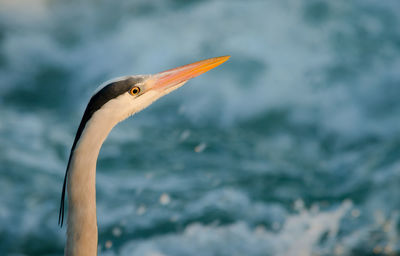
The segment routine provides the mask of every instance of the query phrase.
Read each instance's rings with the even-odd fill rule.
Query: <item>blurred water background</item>
[[[196,79],[115,128],[103,146],[99,159],[97,174],[97,193],[100,255],[164,256],[259,255],[400,255],[400,120],[400,3],[396,0],[375,1],[369,0],[344,1],[296,0],[273,1],[91,0],[82,1],[40,0],[0,0],[0,255],[62,255],[66,230],[57,226],[60,193],[69,151],[84,108],[93,91],[104,81],[120,75],[153,73],[214,56],[233,55],[228,62]]]

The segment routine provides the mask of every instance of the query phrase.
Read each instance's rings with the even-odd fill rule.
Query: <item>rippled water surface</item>
[[[97,175],[97,197],[100,255],[182,256],[187,255],[400,255],[400,4],[397,0],[319,1],[207,1],[90,0],[82,1],[22,1],[0,0],[0,255],[62,255],[65,241],[65,229],[57,226],[59,202],[63,178],[71,145],[84,108],[93,91],[104,81],[120,75],[154,73],[209,57],[231,55],[231,59],[223,65],[196,79],[115,128],[104,144],[99,157]]]

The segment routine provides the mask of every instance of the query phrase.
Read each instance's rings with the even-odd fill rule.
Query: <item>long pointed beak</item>
[[[151,80],[151,84],[149,89],[154,90],[165,90],[169,89],[174,86],[182,84],[189,80],[202,74],[220,65],[226,61],[231,57],[229,56],[224,56],[220,57],[217,57],[204,60],[172,69],[154,75],[148,80]]]

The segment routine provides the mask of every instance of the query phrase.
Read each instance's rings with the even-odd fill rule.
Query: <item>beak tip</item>
[[[215,68],[215,67],[220,65],[227,61],[231,56],[230,55],[226,55],[226,56],[215,57],[207,60],[204,60],[208,62],[212,65],[210,65],[210,69]]]
[[[222,56],[211,59],[215,64],[215,66],[218,66],[225,62],[232,56],[228,55],[225,55],[227,56]]]
[[[231,56],[229,55],[225,55],[227,56],[216,57],[218,58],[223,62],[227,61]]]

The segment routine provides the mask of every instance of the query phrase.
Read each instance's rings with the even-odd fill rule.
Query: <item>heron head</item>
[[[152,75],[143,75],[127,76],[108,81],[103,84],[92,97],[87,108],[88,114],[92,114],[97,111],[101,112],[103,116],[107,117],[114,125],[119,122],[147,107],[153,102],[163,96],[179,88],[189,80],[210,70],[228,60],[230,56],[224,56],[204,60],[172,69]]]

